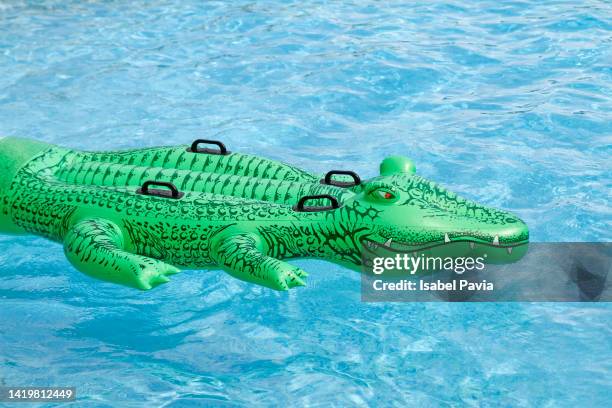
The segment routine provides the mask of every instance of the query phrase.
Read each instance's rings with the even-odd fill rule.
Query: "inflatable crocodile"
[[[66,256],[75,268],[93,277],[146,290],[165,282],[181,268],[199,269],[221,267],[237,278],[282,291],[303,284],[307,273],[281,259],[304,257],[322,258],[355,268],[360,267],[364,247],[378,244],[395,251],[460,243],[471,250],[487,248],[490,262],[514,261],[525,252],[513,248],[526,247],[528,232],[526,225],[512,214],[482,206],[462,198],[415,174],[414,165],[406,158],[395,156],[382,161],[380,175],[364,182],[353,172],[333,171],[321,177],[285,164],[250,155],[228,152],[220,141],[198,140],[190,146],[152,148],[115,152],[80,152],[25,139],[0,138],[0,232],[35,234],[63,243]]]

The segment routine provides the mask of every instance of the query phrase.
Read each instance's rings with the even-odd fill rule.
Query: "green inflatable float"
[[[288,258],[313,257],[325,259],[359,269],[364,248],[379,244],[392,251],[459,244],[472,251],[486,249],[490,262],[513,262],[525,253],[529,234],[526,225],[514,215],[466,200],[415,174],[415,168],[410,160],[397,156],[389,157],[381,163],[379,176],[364,181],[351,171],[332,171],[321,177],[285,164],[250,155],[227,151],[224,145],[218,141],[197,140],[191,146],[163,147],[114,152],[79,152],[26,139],[4,138],[0,140],[0,232],[16,234],[35,234],[63,243],[66,256],[75,268],[93,277],[141,289],[148,289],[165,282],[181,268],[195,269],[220,267],[237,278],[283,291],[304,284],[306,272],[284,261]]]

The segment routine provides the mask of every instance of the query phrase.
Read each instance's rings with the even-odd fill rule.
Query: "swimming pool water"
[[[332,168],[349,168],[366,177],[375,175],[382,158],[397,153],[414,159],[419,173],[481,203],[514,211],[529,224],[532,241],[610,241],[611,219],[612,6],[606,1],[487,1],[401,2],[349,1],[179,2],[157,1],[143,2],[7,2],[0,4],[0,135],[28,137],[77,148],[98,150],[185,143],[201,136],[222,139],[231,150],[262,155],[322,172]],[[310,272],[308,286],[282,294],[241,282],[219,272],[185,271],[166,285],[145,293],[95,281],[75,271],[64,258],[61,246],[38,238],[0,236],[0,384],[77,386],[80,406],[250,406],[259,405],[486,406],[609,406],[612,387],[612,308],[605,304],[367,304],[360,301],[359,274],[315,259],[294,262]]]

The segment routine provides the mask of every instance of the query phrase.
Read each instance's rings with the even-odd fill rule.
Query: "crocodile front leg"
[[[94,218],[80,221],[69,231],[64,240],[64,250],[68,259],[76,269],[93,277],[107,281],[145,290],[169,281],[168,276],[179,272],[178,268],[158,260],[131,253],[125,250],[126,244],[122,231],[115,223],[102,219]]]
[[[261,246],[260,241],[256,235],[248,233],[230,235],[219,243],[213,253],[213,258],[231,275],[242,280],[258,284],[277,290],[286,290],[298,286],[305,286],[303,279],[308,276],[306,272],[283,261],[267,256],[261,252]]]

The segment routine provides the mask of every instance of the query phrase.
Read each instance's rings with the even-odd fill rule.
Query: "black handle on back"
[[[331,170],[326,174],[324,178],[321,182],[323,184],[329,185],[346,188],[347,187],[357,186],[357,185],[361,184],[360,178],[355,172],[346,170]],[[353,182],[349,182],[337,181],[332,180],[332,175],[347,175],[353,177]]]
[[[137,189],[137,193],[144,195],[164,197],[167,198],[177,199],[181,198],[184,194],[178,190],[176,186],[169,182],[157,181],[149,180],[144,183],[141,188]],[[150,189],[151,186],[156,186],[165,187],[169,190]]]
[[[214,140],[200,139],[196,139],[191,145],[188,151],[195,153],[202,153],[222,155],[226,155],[230,153],[222,142]],[[211,149],[207,148],[201,149],[197,149],[199,144],[209,144],[218,146],[220,150]]]
[[[336,198],[330,195],[325,194],[323,195],[315,195],[305,196],[300,199],[297,204],[294,208],[295,211],[302,212],[310,212],[325,211],[339,208],[339,204]],[[331,206],[317,207],[305,207],[304,204],[309,200],[314,200],[317,199],[327,199],[331,202]]]

